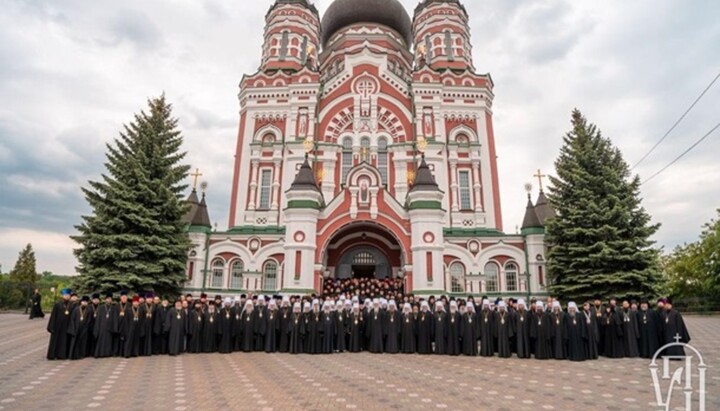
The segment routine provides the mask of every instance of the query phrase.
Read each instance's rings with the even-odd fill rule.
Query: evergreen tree
[[[81,217],[84,222],[76,227],[80,234],[72,238],[81,245],[74,251],[79,263],[78,270],[80,274],[74,285],[82,291],[155,291],[159,293],[177,293],[182,284],[190,242],[182,218],[187,208],[180,195],[188,186],[180,184],[187,176],[190,167],[181,163],[186,154],[180,151],[183,139],[176,119],[172,117],[172,108],[163,96],[148,101],[148,112],[142,111],[134,116],[134,121],[125,126],[113,145],[107,144],[106,172],[100,181],[89,181],[89,188],[83,188],[83,193],[92,210],[91,215]]]
[[[639,194],[640,178],[632,175],[621,153],[594,125],[589,123],[577,109],[572,114],[572,130],[565,136],[560,155],[555,164],[557,177],[551,177],[552,188],[548,197],[558,215],[547,224],[547,239],[550,249],[548,255],[548,268],[551,281],[550,292],[565,300],[585,301],[597,295],[605,297],[654,297],[660,284],[659,255],[650,238],[660,226],[650,224],[651,218],[642,206]]]
[[[38,279],[38,274],[36,270],[36,258],[31,244],[28,244],[19,254],[18,259],[13,269],[9,274],[10,281],[32,284],[35,285]]]

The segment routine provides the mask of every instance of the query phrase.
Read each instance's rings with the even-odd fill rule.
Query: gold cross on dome
[[[539,188],[540,192],[543,192],[543,179],[548,176],[543,174],[542,173],[540,169],[538,169],[537,172],[538,173],[533,176],[537,178],[538,178],[539,184]]]
[[[196,190],[197,186],[197,182],[199,177],[203,176],[204,175],[200,173],[199,168],[196,168],[196,169],[195,173],[191,173],[190,176],[193,177],[193,190]]]

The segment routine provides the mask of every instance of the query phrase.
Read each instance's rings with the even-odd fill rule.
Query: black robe
[[[204,312],[203,319],[204,326],[202,332],[202,352],[207,353],[218,352],[218,347],[219,331],[221,320],[220,321],[221,316],[217,309],[211,312],[208,310]]]
[[[366,314],[365,327],[365,332],[368,342],[367,350],[372,353],[381,353],[384,351],[383,342],[383,331],[384,313],[382,310],[374,311],[374,310]]]
[[[70,347],[70,337],[68,334],[68,330],[70,323],[71,312],[73,308],[70,302],[61,301],[55,304],[51,313],[50,319],[47,325],[47,330],[51,335],[47,355],[47,359],[52,360],[64,360],[68,358]]]
[[[486,357],[490,357],[494,356],[495,350],[495,343],[494,345],[496,321],[497,322],[497,312],[486,309],[482,309],[478,315],[478,317],[480,324],[480,336],[481,344],[480,355]]]
[[[199,353],[203,352],[203,339],[204,315],[202,310],[192,310],[188,317],[188,328],[187,335],[188,333],[187,352],[192,353]]]
[[[168,355],[175,356],[183,353],[187,331],[187,323],[188,319],[184,309],[175,310],[175,308],[171,308],[168,312],[167,317],[164,323],[164,330],[168,337]]]
[[[536,312],[531,314],[530,332],[530,336],[534,344],[534,348],[535,358],[541,360],[549,359],[553,357],[552,336],[553,333],[550,316],[547,312]]]
[[[679,342],[685,344],[689,343],[691,339],[681,314],[673,309],[666,312],[663,322],[663,339],[662,344],[664,345],[678,342],[676,339],[679,337]],[[663,356],[685,356],[684,346],[674,345],[664,351]]]
[[[568,338],[567,331],[566,317],[565,312],[559,311],[557,312],[552,312],[550,316],[552,323],[552,346],[553,358],[560,360],[567,359],[567,342]]]
[[[288,352],[292,354],[298,354],[303,352],[303,337],[305,333],[305,322],[304,315],[300,313],[290,313],[287,330],[288,335],[287,339],[288,343]]]
[[[232,341],[231,346],[231,351],[243,351],[242,347],[243,343],[242,338],[242,328],[243,326],[242,321],[244,310],[241,306],[235,306],[230,309],[232,322],[231,323],[232,328],[229,334]],[[222,314],[226,317],[226,313],[223,308]]]
[[[466,356],[478,356],[478,341],[480,333],[480,325],[477,319],[477,315],[473,312],[469,311],[462,315],[460,327],[460,334],[462,341],[462,354]]]
[[[90,306],[83,307],[80,305],[75,308],[71,314],[70,323],[68,329],[68,333],[71,337],[69,358],[73,360],[83,359],[90,355],[88,351],[89,343],[92,333],[90,327],[92,322],[93,310]]]
[[[267,311],[266,307],[262,306],[263,307],[256,307],[253,311],[255,318],[254,317],[255,325],[255,346],[254,351],[261,351],[265,350],[265,340],[267,332]]]
[[[348,341],[348,351],[354,353],[361,352],[363,348],[364,330],[364,314],[360,312],[358,313],[351,313],[349,319],[348,332],[349,336]]]
[[[640,357],[648,359],[653,357],[660,347],[660,340],[662,332],[662,323],[657,313],[651,310],[645,311],[637,311],[637,321],[639,328],[639,351]]]
[[[598,359],[600,353],[599,350],[600,337],[599,326],[596,315],[592,311],[588,312],[583,311],[582,318],[585,323],[587,335],[585,342],[585,358],[589,360],[594,360]]]
[[[510,346],[510,341],[513,336],[514,338],[514,328],[512,320],[512,314],[506,311],[504,312],[497,312],[495,315],[495,319],[494,336],[497,340],[497,345],[496,349],[500,358],[507,358],[511,357],[512,353]]]
[[[430,312],[422,312],[418,315],[417,324],[417,352],[420,354],[432,354],[432,343],[434,328],[434,315]]]
[[[335,313],[336,319],[336,332],[335,347],[335,351],[339,352],[343,352],[347,350],[347,329],[349,322],[348,312],[344,310],[340,310]]]
[[[513,313],[512,320],[514,322],[515,340],[515,350],[518,358],[524,358],[526,359],[531,357],[531,350],[529,328],[531,321],[531,313],[526,310],[518,310]]]
[[[140,356],[151,356],[153,352],[154,320],[158,310],[156,306],[152,304],[143,304],[140,306],[141,310],[140,315],[143,320],[142,323],[142,328],[140,342]]]
[[[289,340],[291,323],[291,319],[292,313],[289,307],[281,307],[279,311],[278,318],[278,323],[279,327],[278,352],[285,353],[289,352]]]
[[[240,332],[239,332],[241,343],[240,349],[244,352],[252,352],[256,350],[255,340],[259,329],[258,318],[259,318],[254,309],[252,312],[245,311],[241,316],[240,321]]]
[[[95,350],[94,354],[95,358],[104,358],[113,356],[114,350],[114,342],[115,336],[118,331],[118,309],[117,305],[111,304],[100,304],[96,313],[93,328],[93,335],[95,339]]]
[[[223,308],[218,312],[219,321],[217,325],[218,343],[218,352],[225,354],[233,352],[234,346],[238,329],[240,328],[234,325],[240,320],[236,320],[236,315],[233,308]],[[239,312],[237,316],[239,319]],[[237,351],[237,346],[235,348]]]
[[[622,315],[613,311],[611,311],[603,316],[602,325],[604,329],[604,341],[603,343],[604,355],[609,358],[624,358],[623,320]]]
[[[333,353],[335,342],[336,344],[336,320],[335,313],[328,311],[323,311],[320,315],[320,323],[319,327],[322,338],[321,347],[321,353],[325,354],[329,354]]]
[[[588,331],[584,315],[578,312],[577,311],[574,315],[566,314],[565,325],[566,323],[567,347],[567,358],[572,361],[586,361],[586,340],[588,337]]]
[[[402,329],[402,314],[398,311],[393,312],[389,311],[385,313],[384,320],[384,330],[385,339],[384,352],[386,353],[395,354],[400,352],[400,337]]]
[[[320,321],[320,311],[316,312],[313,310],[305,314],[305,330],[304,351],[308,354],[315,354],[320,353],[321,347]]]
[[[45,314],[43,313],[41,303],[42,299],[41,294],[34,294],[31,298],[31,307],[29,319],[40,318],[44,318]]]
[[[636,358],[640,356],[638,342],[640,332],[639,329],[636,312],[621,310],[620,314],[623,319],[623,331],[624,353],[626,358]]]
[[[456,311],[455,313],[450,312],[448,315],[446,347],[446,354],[455,356],[460,355],[461,351],[460,329],[462,322],[462,317],[460,313]]]
[[[448,327],[449,319],[447,313],[444,311],[439,311],[434,314],[434,324],[432,332],[434,344],[434,354],[444,355],[447,354],[447,347]]]
[[[162,305],[158,307],[153,319],[153,355],[167,354],[168,346],[168,338],[167,334],[164,330],[164,324],[167,318],[170,307]]]
[[[140,307],[134,307],[130,304],[128,304],[124,313],[126,313],[120,323],[121,327],[120,330],[121,350],[120,355],[126,358],[137,357],[140,351],[140,340],[142,329],[140,313]]]
[[[278,343],[281,317],[277,310],[268,310],[265,317],[266,318],[265,325],[265,353],[274,353],[278,351]]]
[[[591,313],[597,326],[598,336],[598,356],[604,356],[605,330],[604,320],[605,310],[603,306],[596,307],[594,304],[591,308]]]
[[[409,354],[413,354],[417,352],[416,341],[417,343],[417,322],[414,315],[411,313],[407,314],[403,314],[402,317],[401,342],[401,349],[402,353]]]

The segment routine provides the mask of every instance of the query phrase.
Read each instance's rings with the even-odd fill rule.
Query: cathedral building
[[[478,72],[474,63],[467,11],[459,0],[424,0],[417,5],[411,18],[398,0],[334,0],[322,17],[309,0],[276,0],[266,15],[261,64],[257,72],[242,77],[239,96],[239,122],[227,232],[212,231],[205,200],[192,191],[187,222],[193,246],[188,258],[186,291],[235,295],[248,292],[274,294],[309,294],[319,292],[327,278],[373,277],[402,279],[406,293],[516,297],[546,295],[544,223],[554,215],[542,191],[535,205],[530,199],[520,234],[507,234],[503,227],[493,115],[494,85],[490,75]]]

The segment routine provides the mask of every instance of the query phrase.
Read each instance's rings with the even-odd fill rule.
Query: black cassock
[[[507,358],[511,357],[512,353],[510,345],[510,341],[514,334],[514,329],[512,320],[512,316],[508,311],[496,313],[495,319],[494,336],[497,340],[497,347],[498,356],[502,358]]]
[[[154,314],[153,323],[153,355],[163,354],[167,354],[168,338],[167,334],[164,330],[164,326],[170,307],[161,305]]]
[[[604,314],[605,310],[602,306],[597,306],[593,305],[591,308],[591,313],[597,326],[598,336],[598,356],[604,356],[605,327],[603,322],[604,318]]]
[[[303,338],[305,331],[305,319],[303,314],[299,313],[290,313],[287,330],[288,335],[287,339],[288,343],[288,352],[292,354],[298,354],[303,352]]]
[[[661,325],[661,321],[656,312],[651,310],[643,311],[642,310],[637,312],[637,321],[639,328],[639,339],[638,343],[639,347],[639,353],[642,358],[652,358],[660,347],[660,341],[662,329]]]
[[[678,342],[676,339],[679,335],[679,342],[688,344],[691,339],[681,314],[677,311],[673,309],[666,312],[663,322],[663,338],[662,345]],[[665,356],[684,356],[685,354],[684,347],[675,345],[666,349],[663,354]]]
[[[292,313],[289,307],[281,307],[278,316],[279,334],[278,347],[278,351],[282,353],[287,353],[289,350],[289,339],[291,322],[291,315]]]
[[[185,339],[187,331],[187,316],[183,308],[178,310],[171,308],[168,312],[167,317],[164,323],[164,330],[168,336],[168,355],[175,356],[180,354],[184,351]]]
[[[384,312],[380,310],[377,311],[373,310],[366,315],[365,326],[365,330],[368,341],[368,351],[372,353],[382,353],[384,348],[383,345],[383,332]]]
[[[188,329],[187,352],[192,353],[199,353],[203,352],[203,343],[202,336],[204,324],[204,315],[202,310],[192,310],[188,317]]]
[[[255,346],[254,351],[261,351],[265,350],[265,340],[267,332],[267,311],[265,307],[256,307],[253,312],[255,316],[256,327],[255,336]]]
[[[326,354],[333,353],[333,349],[336,341],[336,322],[335,313],[328,311],[323,311],[320,316],[320,331],[322,336],[321,353]]]
[[[113,356],[116,335],[118,331],[118,309],[117,305],[111,304],[101,304],[98,308],[93,327],[93,335],[95,339],[95,350],[94,354],[95,358],[104,358]]]
[[[321,345],[320,324],[320,313],[313,311],[305,313],[305,330],[304,351],[308,354],[313,354],[320,353]]]
[[[142,329],[140,341],[140,356],[151,356],[153,353],[153,342],[155,318],[157,314],[158,310],[156,306],[152,304],[142,304],[140,314],[143,319],[142,324]]]
[[[123,356],[125,351],[125,333],[127,325],[127,320],[131,315],[131,308],[129,303],[118,303],[118,322],[117,335],[114,340],[113,353],[114,356]]]
[[[402,317],[401,342],[401,352],[408,354],[413,354],[417,352],[416,344],[417,340],[417,321],[415,317],[412,313],[407,314],[403,314]]]
[[[585,358],[594,360],[599,358],[599,345],[600,339],[599,326],[596,315],[591,311],[587,312],[583,311],[583,316],[582,318],[585,323],[587,337],[585,340]]]
[[[71,314],[70,323],[68,329],[68,333],[71,338],[69,358],[73,360],[83,359],[90,355],[88,351],[89,343],[92,333],[90,326],[92,322],[93,310],[90,306],[83,307],[80,305],[75,308]]]
[[[277,352],[278,348],[278,344],[280,325],[280,321],[279,312],[276,310],[268,310],[266,315],[265,334],[265,352],[270,353]]]
[[[624,357],[623,323],[622,316],[612,310],[603,316],[602,325],[604,329],[604,335],[603,348],[604,356],[610,358],[620,358]]]
[[[398,311],[389,311],[385,314],[384,321],[384,329],[385,339],[384,352],[388,353],[395,354],[400,352],[400,339],[402,328],[402,314]]]
[[[435,344],[434,349],[435,354],[443,355],[447,354],[448,321],[448,314],[444,311],[439,311],[434,314],[434,324],[432,332],[433,340]]]
[[[490,357],[494,356],[495,350],[494,344],[495,328],[495,324],[497,320],[497,313],[488,309],[482,309],[478,315],[480,323],[480,336],[481,344],[480,355],[486,357]]]
[[[363,347],[362,347],[364,336],[364,317],[363,313],[352,313],[349,318],[348,333],[348,351],[354,353],[361,352]]]
[[[432,313],[428,312],[422,312],[418,315],[417,324],[417,352],[420,354],[432,354],[432,340],[434,329],[434,318]]]
[[[335,350],[341,352],[347,351],[347,328],[349,323],[348,316],[348,312],[344,310],[340,310],[335,313],[336,317],[336,327]]]
[[[477,320],[477,315],[473,312],[467,312],[461,316],[460,333],[462,341],[462,354],[468,356],[478,356],[478,341],[480,333],[480,326]]]
[[[30,319],[39,318],[44,318],[45,315],[42,310],[41,303],[42,298],[40,294],[34,294],[31,299],[32,306],[30,312]]]
[[[231,308],[232,330],[230,334],[233,342],[231,344],[233,348],[230,350],[238,351],[242,351],[242,325],[243,327],[242,321],[244,310],[241,306],[235,306]],[[223,316],[225,313],[223,310]]]
[[[142,319],[140,316],[140,308],[138,307],[129,306],[126,310],[126,314],[121,322],[121,330],[120,334],[122,343],[122,350],[121,355],[126,358],[137,357],[140,351],[140,341],[142,329]]]
[[[529,331],[529,327],[531,320],[531,314],[526,310],[516,310],[512,316],[512,321],[514,322],[515,340],[515,348],[518,358],[531,358],[531,349]]]
[[[585,342],[588,337],[588,332],[584,315],[578,312],[573,315],[568,313],[566,316],[567,353],[567,358],[572,361],[583,361],[587,359],[585,354],[586,348],[586,344]]]
[[[220,314],[217,310],[211,311],[207,310],[204,314],[203,320],[204,324],[202,334],[202,351],[206,353],[218,352],[219,327],[220,323]]]
[[[530,332],[530,336],[534,344],[535,359],[544,360],[552,358],[553,354],[552,343],[552,326],[550,323],[551,319],[549,314],[545,312],[536,312],[531,315]]]
[[[455,356],[456,355],[460,355],[461,351],[460,343],[460,329],[462,321],[462,317],[460,313],[456,311],[455,313],[448,313],[447,343],[446,350],[446,354]]]
[[[241,350],[245,352],[250,352],[255,351],[255,340],[259,327],[257,319],[259,318],[256,314],[255,309],[251,312],[244,312],[241,316],[240,320],[241,324],[240,328]]]
[[[47,359],[52,360],[64,360],[68,358],[70,347],[70,337],[68,334],[68,329],[70,322],[71,313],[73,306],[69,301],[65,302],[63,301],[55,304],[51,313],[50,319],[47,325],[47,330],[51,335],[47,355]]]
[[[235,314],[233,308],[223,308],[219,313],[219,321],[217,326],[218,342],[218,352],[226,354],[232,352],[236,335],[239,328],[234,325],[238,322],[240,317],[239,313]],[[235,320],[237,316],[238,320]]]
[[[624,355],[628,358],[636,358],[640,356],[638,345],[638,341],[640,332],[637,321],[637,317],[635,312],[622,310],[620,314],[623,319]]]
[[[552,322],[552,346],[553,358],[560,360],[567,358],[567,340],[568,338],[566,326],[566,317],[564,312],[560,311],[550,313],[550,317]]]

